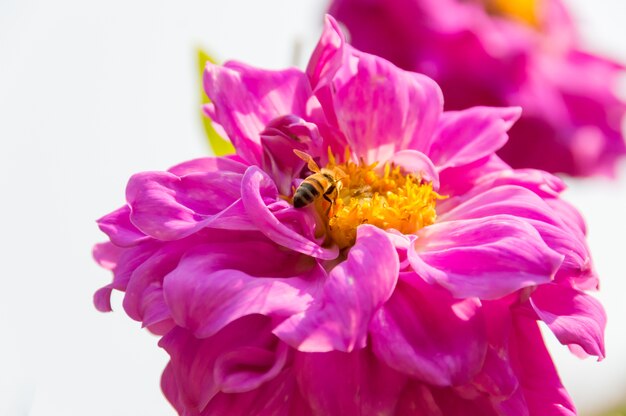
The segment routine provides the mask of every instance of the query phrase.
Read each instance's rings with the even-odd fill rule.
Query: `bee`
[[[321,169],[309,154],[304,152],[294,149],[294,153],[306,162],[309,169],[314,173],[307,177],[303,181],[296,190],[293,197],[293,204],[295,208],[299,208],[304,207],[314,202],[317,198],[321,197],[331,204],[326,212],[327,216],[341,188],[341,180],[347,176],[344,171],[337,167],[330,169],[325,168]]]

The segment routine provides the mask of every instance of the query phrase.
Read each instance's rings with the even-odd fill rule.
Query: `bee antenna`
[[[314,172],[319,172],[320,170],[319,166],[317,164],[310,155],[304,152],[297,149],[293,149],[293,152],[300,158],[306,162],[307,162],[308,169]]]

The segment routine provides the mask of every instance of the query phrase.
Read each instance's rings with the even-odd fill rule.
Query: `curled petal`
[[[323,86],[328,85],[343,62],[342,55],[345,42],[345,38],[339,26],[333,17],[326,15],[324,23],[324,29],[316,47],[312,54],[307,66],[306,71],[311,86],[315,90]]]
[[[509,185],[517,185],[528,189],[543,198],[558,198],[561,192],[566,189],[565,183],[559,178],[547,172],[533,169],[503,169],[501,168],[485,175],[476,183],[476,185],[470,194],[476,194],[484,192],[494,187]]]
[[[293,181],[301,172],[306,163],[293,152],[294,148],[310,154],[319,151],[322,147],[322,139],[316,125],[305,121],[294,115],[285,115],[271,121],[261,133],[261,141],[263,154],[261,167],[268,173],[276,184],[279,191],[282,195],[290,195]]]
[[[293,368],[286,367],[277,376],[261,385],[257,389],[239,393],[218,393],[205,409],[201,416],[224,416],[276,415],[285,416],[291,415],[304,416],[313,416],[319,414],[312,411],[306,399],[300,393]]]
[[[431,182],[436,191],[439,187],[439,176],[435,167],[429,158],[421,152],[414,150],[402,150],[396,153],[386,162],[392,163],[403,168],[404,171],[415,175],[427,182]]]
[[[113,287],[112,283],[99,289],[94,293],[93,297],[93,301],[94,305],[98,311],[103,312],[108,312],[112,311],[110,299],[112,293]]]
[[[597,289],[598,285],[598,277],[595,271],[589,250],[583,235],[579,232],[571,232],[578,231],[562,225],[557,226],[533,220],[528,222],[535,227],[542,237],[546,244],[564,256],[563,262],[556,276],[555,282],[567,282],[567,284],[580,289]]]
[[[147,172],[134,175],[129,182],[125,193],[132,212],[129,220],[143,232],[159,240],[177,240],[192,234],[205,227],[233,229],[255,229],[248,220],[242,205],[239,200],[242,176],[240,173],[223,171],[213,172],[192,173],[181,177],[165,172]]]
[[[124,309],[131,318],[143,322],[144,326],[149,326],[170,318],[170,312],[164,300],[162,285],[164,277],[177,266],[183,253],[188,249],[188,245],[184,241],[168,245],[152,251],[148,257],[134,268],[127,285],[123,302]]]
[[[562,344],[567,345],[577,345],[583,352],[583,356],[588,355],[598,356],[599,361],[605,357],[604,340],[604,332],[606,325],[606,314],[600,303],[592,297],[582,292],[569,287],[554,284],[540,286],[531,296],[531,305],[542,321],[546,323]]]
[[[451,220],[481,218],[496,215],[506,214],[521,218],[536,220],[555,225],[561,225],[562,221],[558,214],[540,197],[528,189],[514,185],[504,185],[489,188],[480,193],[472,193],[471,196],[455,200],[445,200],[438,204],[438,220],[442,222]]]
[[[109,237],[112,243],[119,247],[128,247],[136,245],[150,238],[133,224],[130,219],[131,213],[131,209],[126,205],[97,220],[98,227]]]
[[[128,249],[124,249],[119,258],[118,263],[113,271],[114,273],[113,283],[112,284],[114,289],[125,291],[133,273],[138,267],[151,257],[153,253],[161,247],[161,245],[153,240]]]
[[[346,136],[349,146],[356,156],[364,158],[368,164],[375,161],[388,160],[397,150],[414,149],[423,152],[427,149],[437,122],[442,111],[443,101],[440,89],[434,81],[420,74],[403,71],[387,61],[378,57],[360,52],[350,48],[344,59],[344,65],[333,80],[334,91],[333,100],[339,126]]]
[[[442,184],[439,191],[442,195],[446,195],[452,197],[456,195],[464,195],[473,190],[477,183],[480,183],[485,176],[491,173],[503,173],[511,168],[496,155],[490,155],[472,163],[454,168],[448,168],[438,173]]]
[[[399,269],[398,256],[394,247],[384,231],[369,225],[362,225],[357,230],[356,244],[350,249],[347,259],[333,268],[327,278],[321,293],[307,310],[291,317],[279,325],[273,332],[281,339],[300,351],[307,352],[325,352],[333,350],[348,352],[365,346],[370,322],[376,312],[392,294],[397,280]]]
[[[504,145],[508,139],[507,131],[519,117],[522,109],[518,107],[503,108],[479,107],[474,107],[466,110],[444,112],[441,117],[430,148],[425,151],[440,171],[448,168],[466,165],[494,153]]]
[[[204,88],[212,104],[207,108],[213,121],[222,127],[243,159],[250,164],[261,164],[261,152],[259,134],[271,120],[282,115],[289,114],[306,115],[306,102],[312,94],[305,74],[296,69],[277,71],[262,70],[237,62],[231,61],[222,66],[207,63],[204,75]]]
[[[194,337],[192,333],[180,327],[176,327],[160,340],[159,345],[167,351],[171,358],[169,369],[164,375],[162,386],[169,400],[178,408],[182,407],[200,414],[218,392],[244,392],[256,389],[279,374],[285,364],[287,349],[269,331],[271,324],[270,319],[256,314],[234,322],[210,338],[201,339]]]
[[[158,247],[153,240],[146,243],[123,249],[116,246],[111,243],[103,243],[95,246],[93,252],[94,257],[101,266],[113,271],[113,282],[99,289],[94,295],[93,299],[96,309],[102,312],[107,312],[111,311],[110,297],[113,289],[125,291],[134,271],[151,256],[153,251]]]
[[[556,210],[543,199],[529,189],[516,185],[502,185],[487,190],[474,196],[455,206],[460,201],[454,200],[445,200],[438,207],[443,214],[438,217],[439,221],[445,221],[455,219],[464,219],[485,218],[489,216],[506,214],[525,219],[537,230],[547,245],[565,257],[559,271],[558,279],[566,278],[582,286],[596,279],[593,269],[589,252],[584,236],[576,224],[567,225],[563,218],[570,218],[572,214],[568,212],[563,213]]]
[[[478,297],[482,299],[496,299],[524,287],[551,282],[564,257],[552,249],[544,242],[536,229],[526,222],[509,215],[497,215],[489,217],[476,219],[451,221],[433,224],[420,230],[416,242],[407,254],[414,271],[428,282],[441,284],[457,298]]]
[[[478,299],[469,299],[461,300],[452,298],[448,292],[438,286],[428,284],[413,273],[403,273],[394,294],[375,316],[371,326],[372,343],[375,354],[388,365],[396,370],[430,384],[441,386],[447,386],[465,383],[481,369],[487,349],[487,341],[485,326]]]
[[[252,166],[246,172],[242,181],[242,200],[249,218],[258,229],[274,242],[295,251],[322,259],[335,259],[338,254],[338,248],[323,248],[316,242],[296,232],[286,224],[292,224],[297,227],[307,223],[306,232],[312,232],[311,219],[307,218],[306,211],[302,210],[297,211],[292,207],[281,206],[283,213],[273,213],[268,206],[268,202],[275,201],[278,196],[278,192],[274,183],[265,173],[256,167]],[[280,214],[287,217],[288,221],[282,222],[276,217]]]
[[[172,312],[172,316],[177,324],[190,330],[198,337],[209,337],[233,321],[243,316],[254,314],[261,314],[278,318],[285,318],[307,309],[323,279],[324,272],[301,255],[293,253],[281,253],[277,245],[241,242],[223,247],[216,245],[201,246],[188,253],[181,261],[177,268],[167,275],[164,282],[165,298]],[[281,266],[294,273],[298,272],[297,263],[308,264],[308,270],[300,271],[301,275],[281,278],[275,277]],[[266,277],[257,277],[246,273],[251,271],[275,273]]]
[[[262,383],[275,377],[283,367],[286,361],[288,353],[288,348],[286,344],[278,342],[275,351],[270,351],[254,346],[246,346],[225,353],[216,360],[214,372],[216,381],[221,387],[221,391],[225,393],[237,393],[250,391],[258,387]],[[259,378],[258,368],[266,368],[269,370]]]
[[[243,174],[248,166],[235,158],[234,154],[222,157],[207,157],[190,160],[171,167],[168,172],[178,176],[182,176],[193,173],[207,172],[226,171]]]

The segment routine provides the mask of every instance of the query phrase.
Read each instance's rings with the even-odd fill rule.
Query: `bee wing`
[[[299,157],[306,162],[309,169],[313,172],[317,173],[321,172],[319,167],[310,155],[297,149],[293,149],[293,152]]]

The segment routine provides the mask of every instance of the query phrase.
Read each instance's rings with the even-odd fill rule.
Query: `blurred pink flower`
[[[536,321],[544,321],[560,341],[579,354],[603,357],[604,311],[598,302],[582,291],[598,287],[586,244],[584,224],[576,210],[557,197],[564,186],[559,179],[540,171],[512,169],[493,154],[508,140],[506,132],[519,115],[519,109],[478,107],[456,112],[442,112],[442,94],[431,78],[398,69],[381,58],[360,52],[347,45],[334,20],[330,17],[305,73],[295,69],[268,72],[231,61],[223,66],[207,64],[204,86],[212,102],[205,111],[237,150],[237,155],[188,161],[163,172],[146,172],[132,176],[126,190],[127,205],[97,221],[111,241],[95,246],[95,260],[114,272],[113,282],[94,294],[98,310],[109,311],[112,288],[125,292],[123,305],[128,315],[162,337],[159,345],[172,357],[162,377],[163,392],[181,415],[485,415],[574,414],[574,408],[547,353]],[[290,195],[309,173],[292,149],[309,153],[322,167],[342,169],[346,177],[332,207],[321,199],[300,210],[293,207]]]
[[[329,11],[348,28],[354,47],[387,58],[404,69],[423,73],[436,80],[444,92],[447,110],[457,110],[477,105],[506,106],[514,105],[523,107],[522,117],[509,132],[510,140],[498,154],[515,168],[534,168],[580,176],[599,174],[614,175],[616,161],[626,153],[621,127],[626,105],[614,92],[618,77],[624,74],[622,65],[581,50],[574,24],[560,0],[334,0]]]

